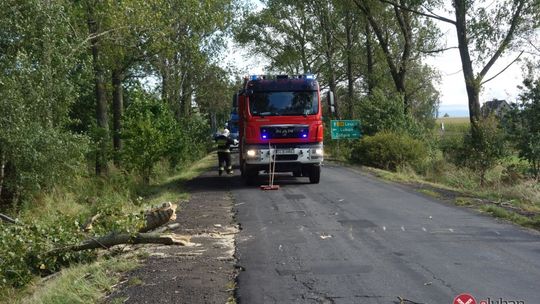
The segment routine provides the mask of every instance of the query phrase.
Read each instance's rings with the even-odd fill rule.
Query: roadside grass
[[[453,202],[456,205],[475,209],[490,214],[495,217],[510,221],[519,225],[540,230],[540,185],[533,180],[525,179],[515,181],[509,184],[504,181],[504,176],[500,174],[501,168],[497,167],[491,170],[488,175],[488,182],[484,187],[480,187],[480,181],[472,171],[448,164],[446,168],[437,174],[425,176],[420,175],[410,168],[400,168],[396,173],[376,168],[362,167],[362,169],[383,179],[412,186],[420,192],[428,196]]]
[[[236,298],[234,294],[235,290],[236,290],[237,286],[236,282],[234,280],[230,280],[226,286],[226,290],[231,294],[228,298],[226,304],[235,304],[237,303]]]
[[[363,167],[361,169],[388,181],[410,185],[418,191],[430,197],[451,201],[456,205],[475,209],[512,222],[524,226],[540,230],[540,183],[531,178],[527,177],[528,164],[514,153],[501,160],[500,164],[488,170],[485,176],[485,183],[481,184],[479,174],[470,169],[459,167],[449,161],[444,154],[444,148],[453,148],[462,143],[464,135],[468,133],[470,128],[470,122],[468,117],[449,117],[437,119],[433,132],[434,138],[439,146],[433,149],[428,157],[413,167],[399,167],[395,172],[369,167]],[[331,141],[325,148],[326,159],[349,166],[356,167],[350,160],[350,143],[340,141]],[[444,124],[444,130],[440,127]]]
[[[15,303],[28,304],[54,304],[95,303],[107,293],[111,291],[111,286],[118,282],[122,273],[135,268],[140,264],[136,259],[125,259],[120,256],[111,258],[102,258],[94,263],[77,265],[64,269],[55,277],[42,283],[37,283],[29,287],[30,295],[22,299],[15,301]]]
[[[213,167],[217,162],[217,157],[215,153],[210,153],[210,154],[186,169],[172,174],[163,173],[161,174],[162,178],[154,184],[141,188],[137,193],[146,200],[147,204],[154,205],[169,201],[172,202],[177,202],[181,200],[189,200],[189,194],[185,191],[184,183],[190,180]]]
[[[88,177],[81,177],[69,186],[56,189],[49,194],[38,198],[33,205],[29,206],[19,213],[17,217],[24,223],[36,222],[45,225],[73,225],[72,218],[86,219],[110,207],[121,214],[137,214],[151,206],[169,201],[176,202],[190,198],[183,185],[188,181],[199,175],[210,168],[217,162],[216,157],[213,153],[183,169],[172,172],[165,163],[159,164],[152,182],[149,186],[141,186],[140,181],[132,175],[112,170],[107,179]],[[94,303],[107,292],[118,280],[117,272],[121,272],[134,268],[138,263],[138,259],[144,259],[144,252],[136,255],[119,255],[111,258],[103,255],[85,264],[75,264],[58,272],[44,282],[37,275],[27,287],[17,288],[6,286],[0,290],[0,303],[12,302],[17,303]],[[136,280],[129,284],[139,284]]]
[[[442,198],[442,195],[438,192],[428,189],[421,189],[417,191],[434,198]]]
[[[490,214],[494,217],[504,219],[522,226],[535,229],[540,229],[540,216],[536,216],[532,218],[526,217],[518,214],[514,212],[512,212],[500,207],[489,205],[480,206],[480,210]]]

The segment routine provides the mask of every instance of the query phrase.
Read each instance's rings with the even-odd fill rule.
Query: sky
[[[441,80],[437,87],[440,93],[440,104],[439,113],[441,116],[447,113],[452,117],[464,117],[468,116],[468,106],[467,98],[459,53],[458,49],[450,49],[435,56],[427,58],[425,62],[438,70],[441,76]],[[523,64],[518,61],[509,67],[506,71],[484,85],[480,97],[481,103],[494,99],[503,99],[511,102],[515,102],[520,90],[516,87],[522,82],[523,76]],[[233,50],[226,56],[225,61],[235,66],[241,71],[248,74],[264,74],[264,68],[267,63],[265,59],[258,57],[251,56],[247,51],[237,47],[230,41],[229,50]],[[455,27],[447,23],[437,21],[436,23],[444,34],[442,44],[446,43],[446,47],[452,47],[457,46],[457,40],[455,32]],[[484,79],[488,79],[497,74],[516,58],[517,53],[508,53],[500,58],[490,70]],[[256,6],[259,10],[262,5],[257,0],[252,1],[257,2]],[[451,15],[446,17],[453,19]]]
[[[441,116],[447,113],[452,117],[464,117],[468,115],[467,95],[461,65],[460,55],[458,49],[451,49],[431,58],[427,58],[426,63],[432,66],[438,70],[441,76],[441,83],[437,86],[441,95],[440,98],[441,102],[439,112]],[[515,102],[520,90],[516,87],[523,81],[523,64],[519,62],[515,62],[506,71],[484,85],[480,97],[481,103],[494,99],[503,99],[511,102]],[[508,53],[499,59],[490,70],[484,79],[489,79],[498,73],[506,67],[519,55],[515,53]],[[445,35],[446,47],[454,47],[458,45],[454,26],[443,22],[437,22],[438,26]]]

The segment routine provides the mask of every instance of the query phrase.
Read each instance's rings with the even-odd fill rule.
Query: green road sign
[[[360,126],[360,120],[331,120],[331,139],[357,139],[361,137]]]

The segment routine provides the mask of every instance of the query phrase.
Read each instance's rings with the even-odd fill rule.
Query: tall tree
[[[96,155],[95,170],[97,175],[107,174],[108,170],[108,145],[109,133],[108,110],[108,102],[107,104],[105,73],[102,58],[100,41],[102,35],[101,31],[102,25],[101,17],[98,11],[99,5],[97,1],[87,0],[85,4],[88,28],[90,39],[90,48],[92,56],[92,62],[93,66],[96,104],[95,103],[97,125],[96,144],[97,146],[95,154]]]
[[[378,41],[384,56],[397,92],[401,94],[403,98],[406,112],[410,109],[412,91],[407,85],[408,74],[413,62],[422,58],[423,52],[428,51],[434,48],[438,37],[438,33],[432,23],[424,20],[420,20],[420,16],[412,14],[410,10],[420,7],[422,3],[410,0],[401,0],[389,6],[377,1],[366,1],[354,0],[355,4],[365,16]]]
[[[81,63],[80,58],[86,56],[86,50],[80,47],[81,42],[71,26],[74,22],[75,11],[70,1],[7,0],[0,2],[0,78],[0,202],[15,207],[22,201],[38,191],[49,189],[55,184],[70,178],[75,170],[81,163],[86,144],[82,138],[66,130],[69,123],[68,114],[79,93],[77,81],[85,67]],[[83,81],[83,85],[89,84]]]
[[[454,19],[435,14],[431,10],[417,9],[405,6],[397,2],[386,0],[379,0],[384,2],[419,15],[427,17],[451,24],[455,27],[462,67],[468,99],[469,116],[473,133],[477,133],[481,116],[479,95],[483,85],[504,72],[505,68],[498,72],[492,77],[485,79],[488,73],[504,53],[512,49],[517,50],[521,43],[520,36],[535,35],[534,29],[539,27],[540,9],[537,1],[525,0],[502,0],[495,3],[488,3],[482,0],[453,0],[452,5],[454,9]]]

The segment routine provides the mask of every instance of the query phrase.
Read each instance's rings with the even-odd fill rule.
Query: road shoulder
[[[189,202],[180,204],[176,222],[180,225],[172,233],[191,237],[191,244],[187,246],[145,246],[143,250],[147,252],[147,257],[140,267],[125,274],[121,282],[110,295],[106,297],[104,303],[234,303],[234,282],[235,278],[234,239],[238,229],[234,222],[232,210],[233,201],[228,190],[227,178],[218,179],[213,172],[207,172],[188,183],[187,187],[191,195]]]
[[[533,212],[515,206],[506,201],[497,201],[461,190],[419,179],[405,179],[399,174],[379,169],[352,164],[336,160],[324,161],[329,165],[338,165],[353,171],[359,174],[368,175],[385,182],[390,183],[405,190],[419,194],[436,201],[475,211],[495,218],[503,221],[512,223],[528,230],[532,233],[540,233],[540,216],[537,212]]]

